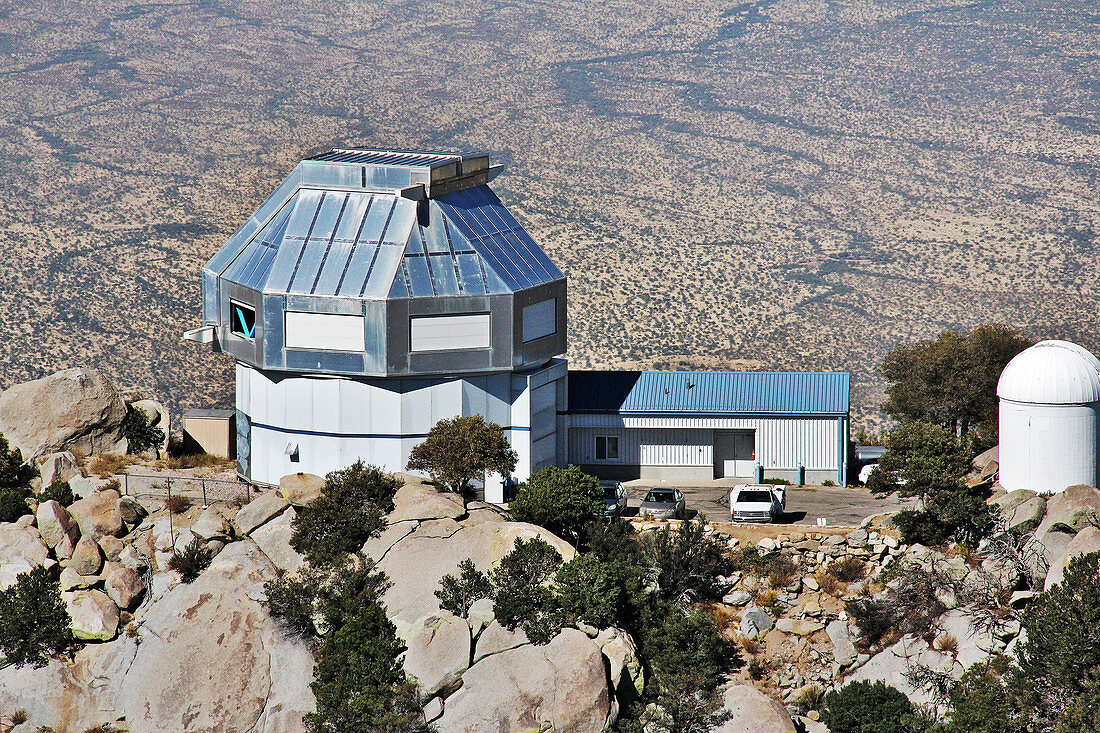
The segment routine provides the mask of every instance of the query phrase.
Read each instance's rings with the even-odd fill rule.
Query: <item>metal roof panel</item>
[[[645,371],[603,372],[571,371],[569,375],[569,410],[577,412],[730,414],[818,414],[839,415],[848,414],[850,379],[848,372],[715,372],[693,371]]]

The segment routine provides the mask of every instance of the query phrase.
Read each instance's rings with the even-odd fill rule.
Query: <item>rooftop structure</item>
[[[402,376],[507,371],[541,364],[565,350],[565,277],[486,185],[498,171],[484,155],[352,150],[335,150],[302,161],[260,208],[207,263],[203,271],[203,327],[192,337],[212,341],[242,362],[264,369],[367,376]]]

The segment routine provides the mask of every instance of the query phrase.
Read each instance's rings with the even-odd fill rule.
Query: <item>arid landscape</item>
[[[761,0],[744,4],[666,0],[600,3],[515,1],[261,2],[44,2],[0,4],[0,296],[0,388],[74,365],[95,366],[179,409],[231,402],[231,363],[179,338],[199,321],[199,268],[303,156],[337,145],[487,150],[508,168],[493,187],[570,278],[570,358],[576,367],[851,370],[856,428],[877,426],[882,387],[874,368],[891,345],[993,320],[1018,325],[1034,338],[1063,337],[1097,349],[1097,176],[1100,166],[1100,10],[1090,1]]]

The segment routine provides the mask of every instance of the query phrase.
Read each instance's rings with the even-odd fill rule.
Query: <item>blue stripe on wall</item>
[[[260,423],[252,423],[250,427],[264,429],[285,434],[302,435],[355,439],[421,439],[426,438],[428,434],[365,434],[341,433],[284,428]],[[507,426],[502,430],[529,432],[532,428],[520,426]]]

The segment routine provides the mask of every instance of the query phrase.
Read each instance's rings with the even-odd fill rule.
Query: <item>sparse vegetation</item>
[[[183,550],[172,555],[168,563],[169,569],[179,572],[183,583],[193,583],[199,576],[211,563],[213,559],[213,553],[207,548],[202,540],[196,537]]]
[[[818,710],[819,712],[824,705],[825,692],[818,685],[812,685],[801,690],[792,702],[792,705],[800,714],[805,715],[811,711]]]
[[[185,453],[187,454],[171,455],[166,458],[158,460],[156,464],[158,468],[176,470],[182,470],[196,468],[224,468],[233,466],[233,460],[205,453]]]
[[[168,511],[173,514],[181,514],[186,512],[193,504],[192,500],[188,497],[177,494],[168,496],[165,500],[165,506]]]
[[[89,471],[102,479],[106,479],[121,473],[129,466],[134,464],[135,460],[133,457],[113,454],[98,454],[93,456],[88,465]]]
[[[866,564],[862,559],[853,556],[849,556],[830,564],[827,569],[827,575],[830,575],[840,582],[849,583],[855,582],[863,579],[866,573],[867,568]]]
[[[436,482],[448,490],[469,498],[473,482],[482,480],[486,471],[492,471],[507,477],[515,470],[517,455],[508,442],[501,426],[484,420],[480,415],[441,420],[434,425],[426,438],[412,449],[407,466],[407,470],[427,472]]]

